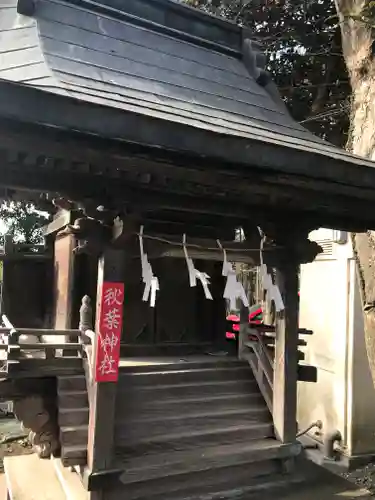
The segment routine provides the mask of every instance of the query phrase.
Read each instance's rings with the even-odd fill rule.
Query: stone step
[[[207,447],[201,447],[193,450],[162,453],[123,460],[124,472],[119,480],[125,485],[138,485],[143,482],[162,480],[166,481],[180,475],[182,480],[187,475],[193,475],[205,471],[216,471],[218,476],[225,472],[226,468],[242,465],[251,475],[252,464],[297,456],[301,450],[301,445],[283,445],[275,440],[265,439],[242,444],[236,443],[227,445]]]
[[[205,411],[193,413],[186,415],[182,414],[165,417],[161,416],[157,418],[152,416],[148,418],[129,419],[116,417],[116,439],[119,439],[119,444],[126,443],[130,439],[134,440],[149,439],[172,433],[207,431],[217,428],[229,427],[260,423],[271,423],[270,415],[267,407],[262,406],[258,407],[251,407],[239,410],[213,411]]]
[[[122,374],[120,382],[121,385],[136,387],[148,385],[161,385],[200,382],[212,382],[236,380],[254,380],[254,376],[249,366],[234,366],[232,367],[215,367],[192,369],[189,368],[177,370],[165,370],[135,373],[131,372]]]
[[[146,438],[142,440],[136,440],[134,436],[129,433],[129,437],[121,448],[121,452],[118,447],[116,452],[130,459],[134,457],[154,454],[167,451],[172,452],[193,449],[199,447],[239,443],[274,437],[273,424],[269,423],[257,423],[238,426],[213,427],[208,430],[198,431],[188,431],[177,433],[169,433],[153,438]],[[115,439],[116,444],[121,442],[121,441],[116,428]],[[119,433],[121,436],[121,428]]]
[[[89,419],[89,408],[84,406],[83,408],[59,409],[58,414],[58,423],[60,427],[78,426],[83,425],[88,425]]]

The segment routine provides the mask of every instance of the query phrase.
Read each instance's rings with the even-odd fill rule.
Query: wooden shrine
[[[5,0],[0,3],[0,184],[4,198],[28,198],[55,210],[55,217],[45,230],[50,257],[48,306],[38,325],[21,326],[8,298],[4,303],[1,352],[3,376],[0,386],[1,397],[14,399],[16,414],[31,431],[30,437],[40,457],[54,456],[61,478],[67,471],[64,466],[74,466],[86,498],[112,500],[124,495],[131,500],[230,498],[239,491],[244,499],[260,491],[277,491],[299,480],[296,473],[302,448],[297,439],[296,404],[296,380],[314,381],[314,367],[298,364],[304,355],[298,350],[312,332],[298,322],[298,266],[315,259],[321,248],[308,240],[308,232],[321,226],[359,232],[374,229],[375,173],[372,162],[352,156],[313,136],[289,116],[266,69],[263,56],[246,29],[169,0]],[[267,324],[257,342],[250,342],[246,308],[242,309],[239,349],[222,356],[225,328],[224,278],[222,272],[224,249],[229,261],[262,265],[266,274],[275,268],[275,282],[283,303],[274,325]],[[142,300],[145,284],[154,287],[158,278],[155,308]],[[243,228],[245,241],[233,241],[237,228]],[[210,300],[204,294],[205,273],[209,276]],[[189,264],[197,284],[189,282]],[[140,251],[140,235],[147,258]]]

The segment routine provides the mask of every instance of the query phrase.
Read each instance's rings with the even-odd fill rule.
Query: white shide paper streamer
[[[264,236],[261,240],[260,251],[260,271],[263,289],[267,291],[266,300],[273,300],[275,304],[275,308],[276,312],[282,312],[285,308],[284,303],[278,286],[273,283],[271,275],[268,273],[267,266],[263,261],[263,254]],[[259,230],[262,237],[263,236],[261,230]]]
[[[152,267],[148,260],[147,254],[144,252],[143,239],[143,226],[141,226],[139,234],[139,238],[141,258],[142,274],[142,279],[145,285],[142,301],[146,302],[150,301],[150,305],[153,309],[155,307],[156,299],[156,294],[160,289],[159,285],[159,281],[157,277],[153,275]]]
[[[190,287],[195,287],[197,283],[197,279],[199,280],[204,290],[205,298],[209,300],[214,300],[209,289],[210,277],[207,273],[201,272],[195,268],[193,260],[189,257],[188,252],[186,246],[186,233],[183,236],[183,247],[186,261],[188,270],[189,276]]]
[[[237,276],[232,264],[227,260],[227,254],[225,250],[222,246],[219,240],[217,240],[218,246],[223,252],[223,259],[222,276],[227,278],[223,296],[225,299],[229,300],[230,304],[230,309],[235,311],[237,299],[240,299],[245,307],[249,307],[249,303],[242,283],[237,280]]]

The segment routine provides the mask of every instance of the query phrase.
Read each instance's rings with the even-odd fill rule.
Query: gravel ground
[[[356,484],[367,489],[371,492],[373,498],[375,498],[375,464],[372,463],[364,467],[356,470],[349,473],[344,473],[343,477]]]

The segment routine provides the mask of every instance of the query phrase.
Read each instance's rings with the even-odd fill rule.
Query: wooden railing
[[[71,361],[82,356],[83,348],[80,330],[29,329],[25,328],[17,328],[12,324],[7,316],[3,314],[0,330],[0,377],[6,378],[7,377],[17,376],[20,372],[29,369],[31,374],[36,369],[47,375],[55,373],[61,369],[69,369],[70,365],[78,364]],[[60,341],[51,341],[53,337],[66,337]],[[66,338],[76,338],[76,341],[65,341]]]
[[[275,337],[275,327],[271,325],[257,325],[253,327],[241,323],[239,338],[239,358],[248,362],[253,372],[261,392],[271,413],[273,409],[274,364],[276,335]],[[316,368],[308,365],[297,365],[298,380],[316,382]],[[308,335],[312,334],[312,330],[299,329],[299,335]],[[304,351],[298,350],[298,361],[303,361],[305,358]],[[305,347],[307,344],[306,340],[298,338],[298,346]]]

